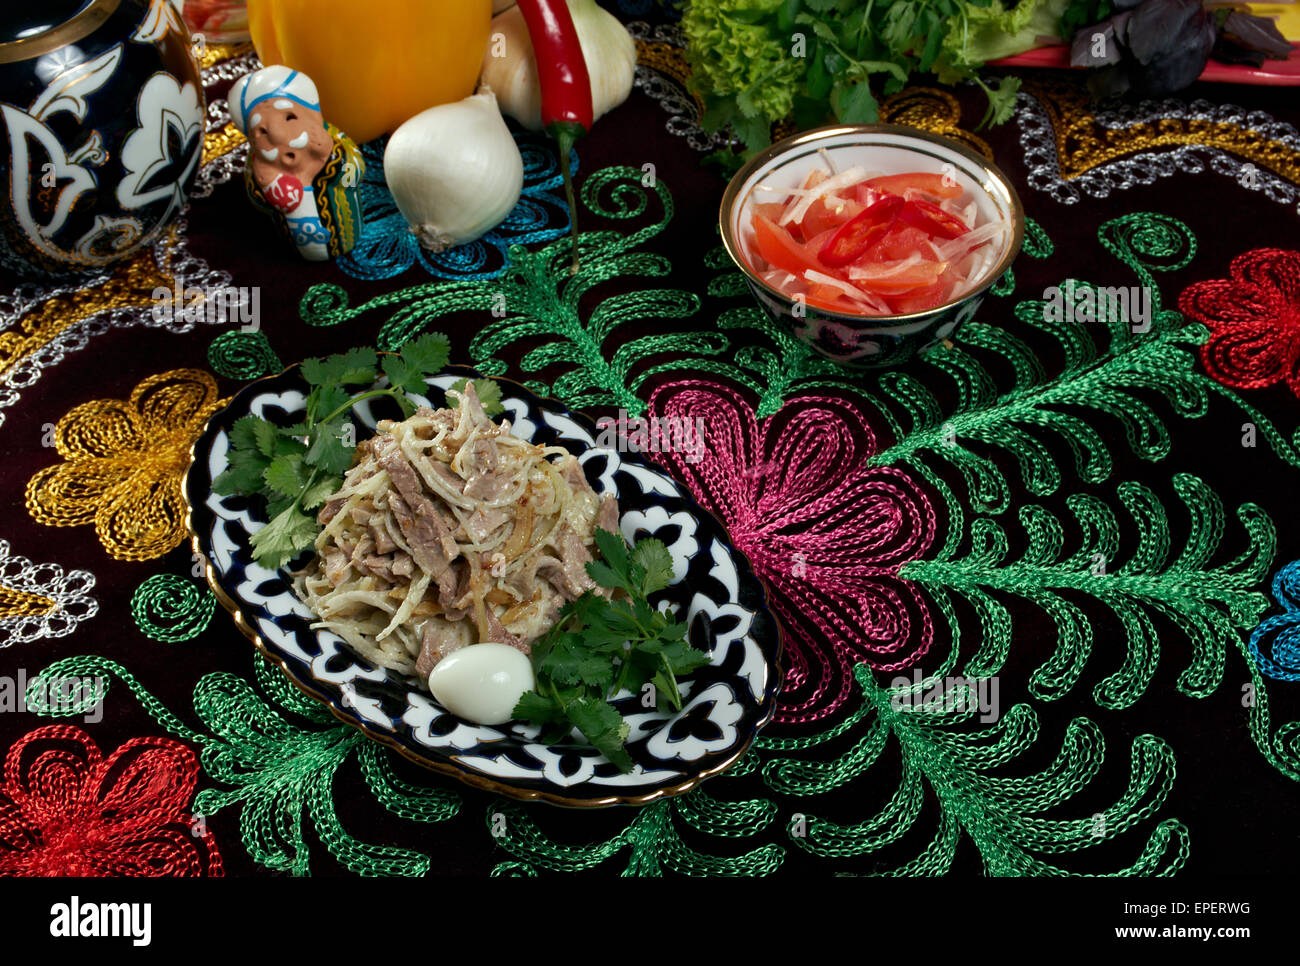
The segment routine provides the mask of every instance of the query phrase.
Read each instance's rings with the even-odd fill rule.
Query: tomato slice
[[[956,198],[963,194],[963,189],[952,179],[940,174],[914,172],[901,174],[883,176],[867,180],[864,184],[868,187],[900,196],[909,188],[943,199]]]
[[[842,267],[857,260],[889,231],[904,203],[901,198],[889,196],[862,211],[840,227],[820,251],[819,256],[824,264],[834,267]]]
[[[865,253],[861,263],[865,266],[875,263],[905,259],[914,253],[919,254],[926,261],[937,261],[937,255],[928,243],[930,235],[917,228],[896,223],[894,227],[878,242]]]
[[[760,256],[770,265],[801,277],[805,270],[823,271],[822,267],[813,253],[770,219],[756,211],[753,216],[752,225],[755,235],[755,245]]]
[[[921,261],[903,271],[894,273],[879,279],[851,278],[852,284],[867,292],[883,295],[899,295],[911,293],[915,290],[931,286],[938,282],[947,267],[947,262]]]
[[[930,285],[916,289],[903,295],[888,297],[886,301],[894,312],[901,315],[924,311],[938,307],[946,301],[949,291],[949,285],[941,279]]]
[[[962,220],[944,210],[938,206],[924,200],[916,199],[905,202],[899,214],[899,221],[944,239],[954,239],[966,233],[970,230]]]
[[[848,199],[828,204],[824,197],[816,200],[810,207],[801,224],[802,236],[809,239],[831,228],[837,228],[846,223],[862,211],[864,206]]]
[[[821,284],[813,284],[803,298],[808,305],[837,312],[850,312],[855,311],[849,299],[839,290],[832,286]]]

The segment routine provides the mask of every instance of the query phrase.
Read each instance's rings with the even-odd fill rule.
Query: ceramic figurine
[[[0,266],[23,275],[45,278],[100,271],[134,255],[154,241],[184,205],[199,169],[204,137],[204,93],[189,34],[171,0],[42,0],[38,3],[6,3],[0,19]]]
[[[356,241],[361,227],[361,209],[357,188],[364,171],[364,161],[354,142],[322,118],[316,86],[306,75],[279,65],[262,68],[237,80],[227,96],[233,124],[249,139],[250,147],[245,173],[245,186],[254,205],[273,217],[304,258],[317,262],[349,253]]]

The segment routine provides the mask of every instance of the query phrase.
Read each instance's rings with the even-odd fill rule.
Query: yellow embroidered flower
[[[75,526],[93,523],[98,537],[110,555],[118,559],[143,560],[159,557],[182,543],[186,532],[181,480],[188,467],[190,448],[209,417],[221,404],[213,376],[200,369],[178,369],[148,377],[135,388],[129,400],[104,399],[87,402],[66,413],[55,429],[55,448],[66,462],[41,470],[29,481],[26,492],[26,507],[35,521],[52,526]]]

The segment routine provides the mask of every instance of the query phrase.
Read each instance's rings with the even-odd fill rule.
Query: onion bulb
[[[500,223],[516,206],[523,188],[523,160],[500,112],[493,92],[484,86],[478,93],[458,102],[433,107],[406,121],[392,134],[384,154],[385,177],[396,206],[424,248],[435,253],[477,239]]]
[[[593,0],[566,0],[590,78],[594,120],[623,103],[629,96],[634,84],[637,55],[635,41],[621,22]],[[499,94],[502,112],[531,130],[542,131],[541,92],[535,55],[522,12],[516,5],[497,14],[492,21],[492,32],[483,62],[482,80]]]

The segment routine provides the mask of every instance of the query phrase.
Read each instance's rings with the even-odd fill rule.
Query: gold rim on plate
[[[688,488],[669,476],[700,513],[712,519],[728,539],[729,549],[747,566],[761,593],[760,607],[775,628],[776,652],[765,659],[777,683],[770,704],[734,753],[719,764],[674,785],[662,787],[642,795],[612,795],[597,799],[576,799],[541,790],[520,788],[457,766],[420,755],[394,737],[377,730],[360,718],[338,706],[335,698],[300,681],[283,658],[275,654],[244,614],[239,603],[230,597],[218,581],[215,568],[202,547],[194,522],[194,504],[189,493],[189,477],[197,458],[197,445],[239,396],[260,383],[280,379],[300,367],[300,363],[245,384],[226,405],[211,415],[189,450],[189,463],[180,483],[193,554],[203,559],[206,580],[218,602],[232,617],[237,627],[262,656],[277,666],[287,680],[305,694],[326,706],[335,717],[425,768],[457,779],[473,787],[521,801],[541,801],[574,808],[601,808],[616,805],[642,805],[689,792],[705,780],[731,768],[749,750],[760,731],[770,722],[775,709],[775,694],[779,694],[786,633],[768,605],[772,590],[745,553],[733,544],[722,520],[696,500]],[[555,403],[568,417],[594,425],[592,418],[573,410],[557,399],[538,395],[514,380],[497,376],[485,377],[467,367],[451,366],[442,372],[465,369],[464,375],[492,379],[539,401]]]

